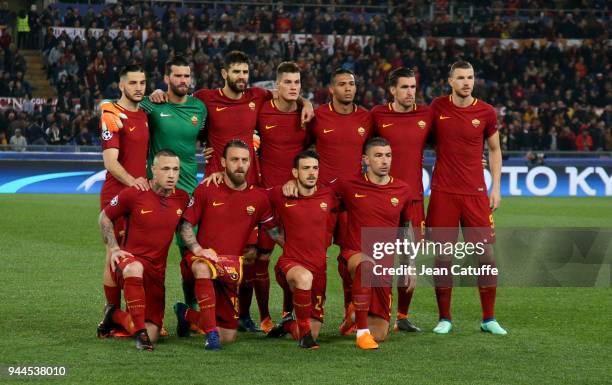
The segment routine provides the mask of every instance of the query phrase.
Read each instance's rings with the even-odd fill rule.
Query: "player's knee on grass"
[[[160,328],[156,325],[150,322],[146,322],[145,324],[146,326],[147,332],[151,341],[154,343],[159,339],[160,332]]]
[[[218,327],[220,339],[222,344],[232,343],[235,342],[237,335],[237,330],[235,329],[227,329],[219,327],[219,329]]]
[[[141,262],[135,260],[126,265],[122,270],[122,273],[125,278],[130,277],[142,277],[143,275],[144,268]]]
[[[287,278],[291,287],[292,287],[304,290],[310,290],[312,287],[313,276],[310,271],[302,267],[296,266],[288,271]]]
[[[196,279],[208,279],[212,278],[213,275],[209,265],[206,262],[198,260],[199,261],[195,261],[192,265],[192,270],[193,274]]]
[[[385,340],[388,335],[389,329],[389,322],[382,318],[374,316],[368,316],[368,327],[372,336],[373,336],[376,341],[380,342]]]
[[[373,259],[369,257],[362,253],[357,253],[350,257],[348,264],[348,268],[351,278],[353,279],[358,266],[361,264],[362,266],[362,271],[372,271],[375,264]]]

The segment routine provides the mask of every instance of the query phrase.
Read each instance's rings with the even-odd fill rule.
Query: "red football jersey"
[[[430,189],[450,193],[470,195],[488,194],[484,178],[482,159],[485,139],[497,132],[497,117],[495,109],[490,105],[476,98],[470,106],[463,108],[453,105],[452,96],[437,97],[431,105],[433,128],[436,150],[436,160]]]
[[[124,128],[114,133],[107,131],[102,131],[101,140],[103,150],[114,148],[119,149],[118,161],[129,174],[135,178],[142,177],[146,178],[147,174],[146,170],[149,140],[148,119],[146,113],[141,110],[134,112],[122,109],[122,112],[126,114],[127,119],[122,120]],[[103,209],[113,197],[117,195],[121,190],[127,187],[113,176],[110,172],[106,172],[106,177],[100,193],[101,209]]]
[[[315,117],[309,126],[311,135],[315,141],[316,149],[320,156],[320,170],[319,179],[321,183],[326,184],[339,177],[348,177],[361,171],[363,145],[370,136],[372,131],[371,114],[365,109],[355,105],[352,114],[340,114],[334,110],[331,102],[316,108]]]
[[[269,188],[283,184],[291,178],[291,172],[294,157],[304,149],[307,143],[307,131],[301,127],[301,110],[290,112],[283,112],[277,109],[272,99],[268,102],[265,102],[259,113],[257,124],[257,129],[261,138],[260,155],[260,159],[259,163],[263,186]]]
[[[343,249],[357,251],[361,251],[361,227],[401,227],[410,220],[410,210],[413,199],[410,193],[410,187],[404,182],[392,177],[389,183],[385,185],[377,185],[368,180],[366,173],[346,179],[341,178],[330,185],[339,195],[346,210],[348,227],[342,245]]]
[[[246,89],[240,99],[234,100],[224,95],[222,89],[202,89],[195,92],[193,96],[203,101],[208,110],[206,126],[208,139],[207,145],[214,149],[213,155],[206,167],[206,175],[223,170],[220,160],[223,155],[223,150],[228,141],[239,138],[249,145],[251,156],[251,164],[247,177],[248,184],[254,184],[257,180],[257,173],[252,145],[254,131],[256,127],[258,112],[266,100],[273,98],[271,92],[263,89],[254,87]]]
[[[411,189],[413,196],[422,198],[423,193],[422,172],[423,152],[427,138],[431,128],[431,118],[428,105],[416,105],[407,113],[393,111],[392,103],[376,106],[371,110],[374,135],[386,138],[391,143],[392,153],[391,174],[407,183]]]
[[[289,198],[284,196],[280,187],[276,187],[270,193],[270,200],[277,217],[283,225],[285,236],[285,244],[281,258],[294,260],[313,272],[326,273],[326,252],[331,240],[328,225],[331,212],[338,209],[338,201],[333,190],[328,187],[319,188],[311,197],[300,196],[296,198]]]
[[[111,200],[104,210],[106,214],[112,221],[122,217],[126,217],[126,231],[124,240],[121,248],[150,262],[157,273],[163,274],[165,272],[167,255],[178,224],[189,201],[189,195],[181,189],[175,189],[173,193],[167,197],[160,196],[151,190],[145,191],[140,191],[134,188],[126,188]]]
[[[219,254],[237,256],[241,255],[254,228],[261,224],[266,229],[273,228],[275,224],[267,195],[262,189],[252,186],[241,191],[233,190],[223,183],[218,186],[201,184],[195,190],[183,217],[194,226],[198,226],[197,240],[203,248],[212,248]]]

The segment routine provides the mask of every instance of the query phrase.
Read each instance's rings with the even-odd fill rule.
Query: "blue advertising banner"
[[[4,153],[0,158],[0,193],[10,194],[15,193],[58,193],[95,194],[99,193],[106,174],[99,154],[43,154],[39,157],[30,155],[28,160],[26,154]],[[516,159],[504,162],[502,173],[502,196],[612,196],[612,159],[558,158],[547,160],[545,165],[528,165],[524,160]],[[430,187],[433,159],[426,157],[423,169],[423,183],[426,195],[430,194]],[[489,171],[485,169],[484,173],[487,184],[490,188],[491,178]],[[204,174],[200,173],[197,178],[202,179]]]

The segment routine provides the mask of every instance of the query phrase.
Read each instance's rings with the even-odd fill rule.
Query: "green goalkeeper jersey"
[[[147,167],[149,178],[152,176],[150,168],[153,160],[154,154],[163,149],[168,149],[176,153],[180,160],[180,176],[177,187],[186,191],[190,194],[194,191],[198,183],[197,178],[196,147],[198,134],[204,127],[207,115],[207,109],[202,101],[191,96],[187,96],[187,101],[181,104],[167,103],[156,104],[151,102],[147,96],[140,103],[140,108],[148,114],[148,120],[150,135],[149,153]]]

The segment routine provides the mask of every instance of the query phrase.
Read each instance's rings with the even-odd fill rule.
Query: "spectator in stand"
[[[11,149],[14,151],[25,151],[27,146],[27,142],[25,137],[21,134],[21,129],[16,129],[14,134],[10,139],[9,144],[11,145]]]
[[[575,146],[577,151],[592,151],[593,149],[593,141],[591,135],[590,135],[588,130],[585,129],[579,134],[575,140],[576,141]]]

